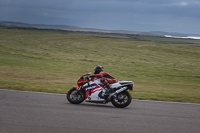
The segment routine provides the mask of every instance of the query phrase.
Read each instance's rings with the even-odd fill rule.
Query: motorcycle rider
[[[100,79],[101,83],[106,87],[106,91],[104,95],[104,96],[108,96],[110,91],[111,93],[112,91],[112,87],[111,89],[110,84],[116,83],[117,81],[114,77],[110,75],[110,74],[103,71],[103,67],[99,65],[95,67],[94,70],[94,75],[91,76],[94,77],[98,79]]]

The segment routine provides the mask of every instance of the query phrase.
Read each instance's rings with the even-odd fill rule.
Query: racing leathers
[[[100,79],[101,83],[107,88],[105,94],[106,95],[108,95],[109,91],[112,91],[110,85],[111,84],[118,82],[117,81],[115,78],[108,73],[102,71],[99,73],[92,76],[98,79]]]

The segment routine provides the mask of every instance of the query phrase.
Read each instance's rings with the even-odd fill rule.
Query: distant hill
[[[154,31],[150,32],[143,32],[135,31],[117,30],[107,30],[103,29],[87,28],[82,28],[74,26],[62,25],[54,25],[36,24],[30,24],[18,22],[4,21],[0,21],[0,27],[13,28],[25,28],[42,29],[46,29],[63,30],[77,31],[94,32],[112,33],[130,34],[142,35],[153,36],[157,36],[174,37],[200,37],[200,34],[185,34],[173,32]]]

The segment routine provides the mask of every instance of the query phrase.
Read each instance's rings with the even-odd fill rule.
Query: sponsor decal
[[[93,84],[91,85],[86,88],[85,87],[85,91],[89,91],[88,90],[96,88],[97,84]]]
[[[93,90],[92,89],[92,93],[95,93],[97,91],[101,91],[103,89],[101,88],[97,88]]]

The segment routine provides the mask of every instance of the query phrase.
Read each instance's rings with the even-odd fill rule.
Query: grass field
[[[113,34],[63,31],[39,30],[30,30],[8,29],[0,28],[0,88],[9,89],[47,92],[56,93],[67,93],[68,90],[74,86],[76,86],[76,82],[79,76],[88,72],[93,72],[93,68],[97,65],[101,65],[104,67],[104,71],[108,72],[118,80],[129,80],[134,81],[135,85],[134,89],[131,93],[134,99],[139,99],[158,100],[184,102],[196,103],[200,103],[200,40],[186,39],[178,39],[159,37],[141,36],[133,35]]]

